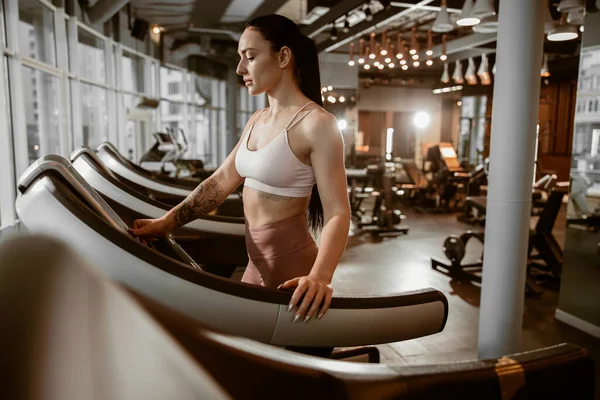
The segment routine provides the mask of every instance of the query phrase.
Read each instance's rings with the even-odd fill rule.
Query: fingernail
[[[277,287],[278,291],[280,288],[281,290],[282,284]]]
[[[292,312],[291,311],[293,308],[293,306],[291,302],[288,307],[288,312]]]
[[[307,315],[304,320],[304,323],[308,322],[311,318],[312,317],[311,315]]]
[[[320,313],[317,318],[319,320],[323,317],[324,313]]]
[[[300,320],[301,317],[300,314],[296,314],[296,315],[293,321],[295,323],[299,320]]]

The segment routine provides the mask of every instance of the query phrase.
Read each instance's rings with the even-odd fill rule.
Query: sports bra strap
[[[311,100],[300,108],[294,115],[290,120],[290,121],[285,129],[286,131],[290,129],[303,119],[308,113],[300,118],[298,120],[294,121],[300,112],[306,107],[312,103],[314,102]]]

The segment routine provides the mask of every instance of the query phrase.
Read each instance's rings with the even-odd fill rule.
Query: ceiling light
[[[446,34],[442,35],[442,55],[441,53],[440,59],[441,61],[445,61],[447,58],[446,39]]]
[[[349,66],[353,66],[355,65],[355,61],[353,60],[349,60],[348,64]]]
[[[377,56],[373,53],[372,53],[370,54],[369,55],[369,59],[375,59],[376,57]]]
[[[331,86],[329,86],[327,87],[328,91],[332,91],[333,89],[333,87]]]
[[[480,23],[473,27],[473,31],[477,33],[494,33],[498,31],[498,15],[491,15],[481,19]]]
[[[327,99],[327,101],[333,104],[336,102],[336,98],[333,96],[328,96]]]
[[[480,80],[482,85],[491,85],[491,77],[489,73],[489,64],[488,59],[486,54],[482,54],[482,59],[481,63],[477,72],[477,76],[478,76]]]
[[[567,25],[561,24],[554,29],[548,33],[547,39],[550,41],[566,41],[576,39],[578,36],[578,28],[572,25]]]
[[[446,62],[444,65],[443,73],[441,78],[441,82],[445,84],[449,82],[450,80],[448,69],[448,65]]]
[[[384,60],[385,62],[386,63],[388,64],[391,63],[391,59],[392,58],[388,57]]]
[[[395,67],[395,64],[393,63],[389,63],[388,66],[391,70],[392,69]]]
[[[433,31],[439,33],[444,33],[452,31],[454,28],[454,26],[450,20],[447,10],[446,0],[442,0],[441,8],[437,15],[432,28]]]
[[[472,10],[471,15],[478,18],[483,19],[483,18],[495,15],[496,13],[493,2],[493,0],[477,0]]]
[[[331,28],[331,32],[330,39],[333,40],[337,40],[338,38],[337,33],[337,29],[334,24],[334,26]]]
[[[400,65],[406,65],[407,63],[407,61],[403,59],[404,60],[400,60]]]
[[[475,71],[475,65],[474,61],[472,57],[469,57],[468,62],[468,66],[465,74],[465,78],[470,85],[475,85],[478,83],[477,78]]]
[[[431,66],[433,65],[433,61],[431,60],[427,60],[426,63],[427,66]]]
[[[585,0],[561,0],[557,7],[557,11],[561,12],[570,12],[574,10],[585,8]]]
[[[428,126],[430,122],[431,118],[429,114],[423,111],[420,111],[415,114],[413,122],[417,128],[424,128]]]
[[[416,50],[414,49],[412,49],[408,52],[412,55],[416,54]]]
[[[156,35],[160,34],[161,30],[161,28],[159,26],[155,25],[152,29],[152,33],[154,33]]]
[[[350,28],[350,25],[348,20],[346,17],[342,31],[344,33],[348,33]]]
[[[327,87],[323,87],[322,90],[323,93],[327,92]]]
[[[544,53],[543,59],[543,63],[540,75],[542,76],[540,77],[548,77],[551,75],[549,70],[548,67],[547,55],[545,54]]]
[[[338,121],[338,128],[341,130],[343,130],[347,128],[347,123],[344,119]],[[344,102],[341,99],[343,98],[340,98],[340,102]]]
[[[465,0],[461,13],[457,21],[456,20],[457,25],[462,26],[472,26],[476,25],[480,22],[480,18],[474,17],[472,14],[473,4],[473,0]]]
[[[420,62],[418,61],[414,61],[413,64],[414,67],[418,67],[420,66]]]
[[[380,63],[379,61],[375,61],[374,64],[375,67],[377,67],[381,64]]]
[[[455,65],[455,69],[452,78],[455,83],[460,84],[464,83],[464,79],[462,70],[462,66],[460,60],[456,60]]]
[[[408,67],[406,64],[402,66],[403,71],[404,70],[407,70],[408,68]]]
[[[384,65],[383,64],[379,64],[378,67],[378,69],[382,70],[383,68],[384,70]]]
[[[364,64],[364,68],[365,70],[369,70],[370,69],[370,65],[368,64]]]
[[[362,57],[358,59],[358,63],[360,64],[364,64],[365,61],[364,58],[363,59]]]
[[[344,103],[345,101],[346,100],[344,96],[342,96],[344,95],[340,96],[338,100],[340,103]]]
[[[581,9],[575,10],[568,12],[567,17],[567,23],[575,25],[583,25],[585,17],[585,10],[586,9],[582,8]]]
[[[413,54],[412,58],[413,60],[417,60],[419,59],[419,55],[417,54]]]
[[[433,55],[433,51],[431,50],[427,50],[426,53],[427,56],[431,56]]]
[[[460,101],[457,101],[457,104],[456,102],[457,106],[461,107],[459,106],[462,106],[462,101],[458,100]]]

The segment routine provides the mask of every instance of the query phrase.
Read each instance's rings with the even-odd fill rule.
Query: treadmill
[[[230,333],[278,346],[319,347],[356,346],[402,341],[442,332],[447,319],[448,303],[443,293],[431,288],[371,297],[363,296],[334,297],[326,318],[303,324],[293,324],[293,314],[286,311],[293,293],[233,281],[207,273],[201,260],[194,261],[170,235],[147,246],[128,234],[128,227],[114,211],[63,157],[48,154],[32,164],[21,176],[16,207],[20,219],[29,232],[50,235],[68,243],[92,265],[111,279],[124,285],[157,302],[208,326]]]
[[[202,258],[209,272],[227,277],[231,277],[237,266],[247,266],[248,258],[245,240],[245,219],[238,217],[229,217],[216,215],[206,215],[189,223],[173,232],[174,238],[193,259]],[[170,205],[160,202],[132,189],[119,181],[117,177],[103,165],[102,161],[88,148],[83,147],[75,151],[71,154],[72,165],[81,175],[103,198],[119,215],[130,227],[136,219],[160,218],[171,209]]]
[[[199,183],[197,182],[157,176],[146,170],[132,163],[120,155],[116,148],[112,144],[105,142],[98,146],[96,153],[104,165],[116,175],[117,179],[126,185],[154,199],[173,206],[177,205],[182,201],[196,188]],[[216,214],[237,217],[243,217],[243,205],[240,193],[232,193],[219,207]]]
[[[512,398],[590,400],[594,398],[595,375],[593,359],[587,350],[571,344],[562,344],[492,359],[456,361],[427,365],[413,365],[402,362],[371,364],[323,359],[299,354],[210,329],[141,296],[133,290],[124,290],[98,274],[64,243],[47,237],[29,236],[10,239],[0,246],[0,319],[4,322],[0,334],[0,350],[6,362],[0,365],[0,371],[6,380],[1,393],[9,399],[76,399],[109,398],[114,400],[135,399],[167,399],[178,400],[205,399],[262,399],[284,397],[288,399],[324,398],[350,400],[395,399],[455,399],[468,400]]]

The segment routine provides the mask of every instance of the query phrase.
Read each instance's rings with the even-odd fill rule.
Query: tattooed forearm
[[[224,189],[220,186],[216,180],[212,179],[208,179],[201,184],[181,203],[175,207],[172,211],[176,223],[180,226],[184,225],[208,213],[220,205],[224,201],[225,193]]]

